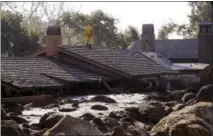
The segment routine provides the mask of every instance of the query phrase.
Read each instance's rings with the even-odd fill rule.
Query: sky
[[[89,13],[95,10],[100,9],[112,16],[119,19],[119,24],[117,25],[119,29],[123,30],[129,26],[130,25],[136,27],[140,33],[142,30],[142,24],[151,23],[153,23],[155,28],[155,35],[157,36],[158,31],[161,27],[163,25],[167,23],[171,20],[179,24],[186,23],[188,23],[187,15],[190,13],[190,9],[188,5],[188,2],[78,2],[74,3],[75,2],[68,4],[70,6],[74,8],[72,9],[78,10],[84,13]],[[169,38],[174,39],[182,38],[174,34],[173,34],[169,36]]]
[[[64,10],[77,10],[81,12],[89,14],[90,13],[95,10],[99,9],[112,16],[118,19],[119,19],[119,24],[118,22],[117,27],[121,30],[127,29],[129,25],[136,27],[141,34],[142,24],[150,23],[153,23],[155,28],[155,35],[157,36],[158,31],[162,25],[166,24],[167,23],[171,20],[178,24],[187,23],[188,21],[187,16],[190,12],[190,8],[188,6],[188,2],[65,2],[65,5]],[[169,38],[174,39],[182,38],[178,36],[174,34],[175,35],[170,35]],[[49,5],[58,5],[58,3],[57,2],[53,2]]]

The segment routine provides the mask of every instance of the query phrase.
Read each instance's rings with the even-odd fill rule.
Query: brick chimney
[[[45,50],[46,56],[57,56],[58,54],[58,48],[62,43],[61,31],[60,26],[56,25],[50,25],[52,26],[48,26],[46,33],[45,46]]]
[[[200,63],[204,63],[213,64],[213,22],[207,22],[203,23],[200,23],[199,28],[200,26],[199,31],[199,52],[198,50],[199,61]]]
[[[141,45],[141,50],[144,51],[149,51],[154,52],[155,50],[155,38],[154,29],[154,25],[152,24],[143,24],[142,29]]]

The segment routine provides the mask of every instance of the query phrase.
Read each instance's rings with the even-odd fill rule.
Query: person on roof
[[[94,31],[92,25],[93,24],[89,21],[87,26],[86,26],[84,30],[85,36],[85,41],[86,41],[85,45],[89,47],[90,49],[91,47],[94,43]]]

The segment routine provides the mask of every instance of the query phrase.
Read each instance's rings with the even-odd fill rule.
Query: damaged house
[[[198,39],[179,39],[159,40],[155,40],[154,25],[152,24],[144,24],[142,28],[142,34],[141,39],[134,42],[130,45],[125,53],[131,56],[138,58],[145,55],[154,61],[162,66],[178,71],[178,73],[165,78],[170,81],[174,80],[173,86],[177,89],[180,85],[184,88],[191,84],[195,84],[200,85],[200,72],[213,63],[213,22],[206,22],[204,23],[200,23],[199,35]],[[211,81],[213,81],[213,75],[210,75],[210,77],[204,77],[207,78],[212,78]]]
[[[132,88],[143,89],[144,85],[139,79],[150,77],[156,80],[158,88],[162,84],[158,84],[162,75],[168,75],[174,73],[174,71],[157,63],[145,55],[142,55],[138,58],[133,57],[123,53],[119,50],[97,46],[90,49],[85,46],[74,46],[62,45],[61,30],[59,26],[48,26],[46,34],[46,43],[45,50],[29,57],[3,57],[1,61],[1,70],[2,96],[7,97],[13,95],[29,95],[33,92],[39,94],[49,92],[56,94],[62,91],[66,91],[70,93],[80,93],[81,90],[86,92],[90,90],[94,91],[102,89],[113,92],[115,88]]]

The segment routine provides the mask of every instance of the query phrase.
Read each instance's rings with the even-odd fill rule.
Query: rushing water
[[[96,116],[105,116],[109,114],[110,112],[115,111],[120,111],[125,109],[123,108],[138,106],[145,97],[147,95],[142,94],[138,94],[137,93],[133,94],[115,94],[105,95],[117,101],[117,103],[107,103],[95,102],[91,102],[79,103],[79,107],[76,111],[70,112],[60,112],[60,113],[64,114],[68,114],[74,117],[78,117],[84,114],[85,113],[90,113]],[[27,118],[31,123],[37,123],[42,115],[48,112],[59,112],[57,106],[56,108],[47,109],[41,108],[37,107],[39,108],[32,108],[25,110],[22,112],[23,116]],[[103,111],[99,111],[91,109],[91,106],[95,105],[98,104],[108,107],[109,110]],[[88,96],[83,96],[67,97],[67,98],[75,100],[79,100],[83,98],[84,99],[88,100],[95,96],[96,95],[86,95]],[[62,104],[64,105],[59,105],[61,106],[72,107],[72,104]]]

